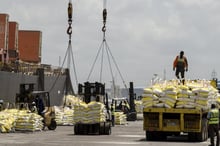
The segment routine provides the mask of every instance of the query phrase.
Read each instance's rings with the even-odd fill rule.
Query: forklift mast
[[[131,112],[135,112],[135,105],[134,101],[135,95],[134,93],[133,82],[130,82],[129,95],[130,100],[129,98],[130,103],[129,101],[130,105],[130,110]]]
[[[106,92],[105,94],[105,84],[104,84],[97,82],[93,83],[87,82],[85,82],[83,86],[83,84],[78,84],[78,95],[81,95],[83,97],[83,101],[88,104],[90,102],[95,100],[96,101],[103,103],[106,107],[107,111],[111,109],[110,108],[108,102],[108,97]]]
[[[136,112],[134,100],[135,96],[134,91],[133,82],[130,82],[129,94],[130,102],[129,101],[130,109],[129,114],[127,114],[127,121],[133,121],[137,120],[137,112]]]
[[[22,103],[20,102],[27,103],[31,103],[32,101],[30,100],[32,100],[29,96],[30,93],[34,91],[34,83],[28,83],[24,84],[20,84],[20,93],[16,95],[16,103]]]
[[[105,85],[101,83],[97,82],[94,83],[86,82],[85,81],[84,85],[80,84],[78,86],[78,94],[83,96],[83,101],[86,103],[88,103],[92,101],[93,99],[91,98],[95,98],[95,100],[103,103],[106,105],[107,97],[105,99]]]

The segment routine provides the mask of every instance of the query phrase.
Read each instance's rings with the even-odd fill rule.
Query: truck
[[[83,99],[81,100],[87,104],[88,104],[91,102],[98,102],[105,105],[105,120],[103,121],[90,122],[86,121],[79,121],[74,124],[74,134],[77,135],[100,134],[98,135],[110,135],[111,133],[111,128],[112,124],[111,113],[108,103],[108,97],[106,93],[105,92],[105,85],[101,83],[97,82],[93,83],[87,82],[85,82],[83,86],[83,84],[79,84],[78,87],[78,96],[79,96]]]
[[[200,109],[190,109],[164,108],[148,107],[143,109],[143,128],[146,133],[146,140],[166,140],[167,136],[177,136],[181,134],[188,133],[188,140],[191,141],[200,141],[198,142],[206,141],[208,138],[208,122],[206,117],[207,117],[208,110]]]

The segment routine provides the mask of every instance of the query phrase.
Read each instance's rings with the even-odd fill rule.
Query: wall
[[[18,45],[19,51],[19,56],[20,60],[35,63],[40,63],[41,61],[41,50],[42,32],[40,31],[35,31],[23,30],[19,30],[18,37],[19,35],[18,41],[19,47]]]

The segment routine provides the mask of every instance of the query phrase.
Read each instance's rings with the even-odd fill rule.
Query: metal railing
[[[51,65],[43,64],[39,64],[41,65],[37,64],[23,63],[6,63],[0,62],[0,70],[3,71],[10,72],[21,73],[29,75],[34,75],[36,74],[36,70],[40,68],[43,68],[44,70],[45,75],[60,75],[65,74],[65,68],[57,67]]]

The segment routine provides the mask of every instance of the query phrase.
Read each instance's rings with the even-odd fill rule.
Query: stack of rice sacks
[[[104,104],[100,102],[93,101],[87,104],[84,102],[79,102],[77,106],[76,104],[74,107],[74,122],[77,123],[96,123],[105,122],[106,120],[106,109]]]
[[[143,109],[142,100],[134,100],[135,105],[135,109],[137,113],[142,113]]]
[[[63,97],[63,105],[64,105],[66,106],[55,107],[55,117],[56,117],[55,119],[58,125],[73,125],[74,123],[74,106],[79,104],[82,101],[79,99],[80,98],[73,95],[67,95]]]
[[[42,129],[43,127],[43,121],[42,123],[43,118],[39,115],[35,113],[32,113],[28,110],[9,109],[8,109],[5,110],[0,112],[0,131],[5,133],[17,131],[38,131]]]
[[[18,113],[15,125],[15,130],[18,131],[38,131],[42,129],[43,127],[43,121],[42,123],[43,117],[35,113],[31,113],[27,110],[20,110]]]
[[[0,132],[3,133],[13,132],[14,131],[15,119],[11,114],[5,111],[1,111],[0,114]]]
[[[176,108],[195,108],[195,99],[193,97],[192,91],[188,89],[191,89],[187,86],[182,85],[178,87],[179,91],[178,89],[178,95],[176,104]]]
[[[144,89],[143,97],[142,99],[144,108],[151,107],[175,108],[185,108],[208,109],[212,103],[220,103],[219,95],[218,90],[211,86],[210,81],[206,80],[187,81],[185,85],[181,85],[177,84],[177,81],[173,80],[175,81],[167,81],[163,83],[157,84],[153,86]]]
[[[126,124],[126,115],[122,112],[115,112],[115,124],[118,125],[122,125]]]
[[[73,113],[74,115],[74,109],[69,107],[59,107],[55,106],[55,119],[57,123],[57,125],[73,125],[74,123]]]

